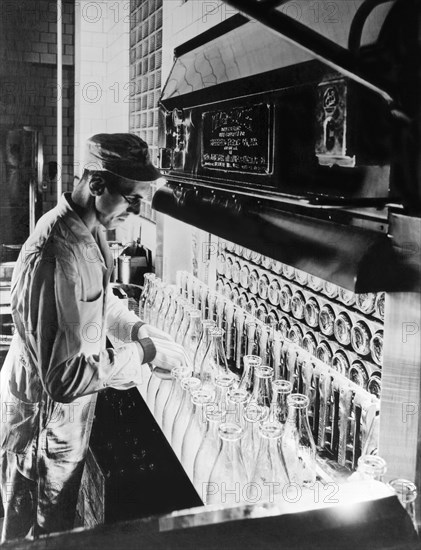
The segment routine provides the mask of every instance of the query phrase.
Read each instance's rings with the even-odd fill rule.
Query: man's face
[[[140,211],[140,204],[141,198],[146,196],[150,187],[151,182],[129,182],[126,180],[114,180],[110,182],[107,180],[103,193],[95,197],[95,208],[98,221],[107,229],[113,229],[125,222],[131,214],[138,215]]]

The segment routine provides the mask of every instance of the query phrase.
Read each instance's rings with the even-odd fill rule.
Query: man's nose
[[[133,214],[137,215],[141,212],[140,211],[141,200],[139,199],[136,203],[129,206],[126,211]]]

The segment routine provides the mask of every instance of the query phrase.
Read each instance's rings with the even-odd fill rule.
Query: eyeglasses
[[[122,193],[119,190],[119,193],[126,201],[130,206],[137,206],[140,202],[142,199],[142,197],[138,195],[126,195]]]

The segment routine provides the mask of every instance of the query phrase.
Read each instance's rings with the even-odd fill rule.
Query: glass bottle
[[[332,368],[336,371],[345,376],[348,376],[350,368],[350,363],[347,356],[346,352],[340,349],[333,355],[332,362]]]
[[[265,269],[269,270],[271,269],[273,264],[273,260],[270,257],[266,256],[262,256],[261,264]]]
[[[206,427],[206,405],[212,402],[213,394],[205,389],[201,389],[192,393],[191,398],[193,406],[193,411],[188,424],[183,440],[181,450],[181,462],[190,480],[193,480],[193,467],[197,452],[203,439]]]
[[[193,409],[193,405],[191,399],[192,392],[199,390],[201,385],[200,380],[195,377],[190,377],[181,380],[181,387],[183,391],[180,405],[174,419],[171,436],[171,444],[174,451],[178,458],[181,459],[181,450],[184,437]]]
[[[383,331],[379,330],[372,337],[370,342],[370,346],[371,356],[373,360],[377,365],[382,366],[383,362]]]
[[[151,319],[151,311],[154,305],[156,295],[158,286],[161,282],[160,278],[154,277],[151,280],[151,286],[143,306],[143,321],[146,323],[150,323]]]
[[[162,430],[168,441],[171,441],[172,430],[175,417],[180,405],[183,394],[183,389],[181,385],[181,380],[191,377],[191,369],[188,367],[176,367],[172,369],[171,374],[173,379],[170,393],[163,409],[162,416]],[[158,395],[157,397],[156,404],[158,401]]]
[[[288,474],[290,481],[296,483],[300,486],[311,487],[314,483],[316,479],[316,448],[309,424],[308,416],[309,398],[304,395],[296,393],[289,395],[287,399],[288,409],[288,414],[281,441],[281,447],[284,456]]]
[[[217,267],[216,265],[217,272],[219,275],[224,276],[225,274],[225,255],[222,253],[220,253],[217,258]]]
[[[418,527],[416,519],[415,506],[415,501],[417,497],[417,489],[415,484],[410,481],[406,479],[398,478],[390,481],[389,484],[395,492],[400,502],[404,508],[407,512],[412,521],[416,531],[418,531]]]
[[[162,379],[152,372],[152,374],[149,379],[146,395],[146,402],[151,412],[154,413],[154,409],[156,396]]]
[[[346,305],[353,305],[355,301],[355,294],[351,291],[347,290],[343,288],[339,288],[339,297],[340,301]]]
[[[225,317],[226,299],[221,295],[217,295],[217,298],[215,308],[216,317],[215,322],[216,320],[216,326],[225,330],[226,330],[225,321]]]
[[[187,298],[187,285],[189,274],[187,271],[177,271],[176,276],[176,283],[177,287],[179,290],[180,294],[183,298]]]
[[[289,480],[286,468],[285,463],[279,443],[282,432],[282,425],[278,422],[263,422],[258,429],[260,442],[255,465],[254,470],[251,476],[251,482],[257,484],[262,501],[267,501],[272,502],[275,496],[281,494],[285,486],[289,484]]]
[[[356,360],[352,364],[349,371],[349,379],[353,382],[359,386],[363,387],[365,389],[367,385],[369,378],[367,370],[361,361]]]
[[[165,316],[163,324],[163,328],[164,332],[171,334],[171,328],[175,320],[179,296],[176,289],[175,292],[169,295],[170,300],[169,307]]]
[[[247,301],[247,302],[245,305],[245,309],[247,313],[251,316],[255,317],[257,312],[258,305],[256,299],[252,297]]]
[[[334,322],[334,334],[337,341],[344,346],[348,346],[351,341],[351,334],[352,324],[351,320],[348,315],[344,312],[340,312],[336,318]]]
[[[383,481],[383,478],[387,470],[387,465],[384,459],[377,455],[362,455],[358,460],[357,470],[349,477],[349,481],[372,480]]]
[[[361,311],[366,314],[371,314],[375,311],[376,294],[372,293],[363,293],[359,294],[356,294],[356,304],[357,308]]]
[[[188,312],[189,320],[188,327],[183,340],[183,346],[190,361],[192,369],[193,368],[195,355],[199,342],[200,336],[202,331],[201,312],[197,309],[193,309]]]
[[[234,318],[235,308],[233,303],[227,300],[225,311],[225,324],[226,326],[224,347],[225,346],[227,360],[229,368],[235,373],[236,368],[235,357],[235,327]]]
[[[193,300],[193,284],[194,286],[195,277],[190,273],[189,272],[187,276],[186,289],[186,299],[189,304],[192,304]]]
[[[316,355],[317,343],[316,339],[313,333],[309,332],[307,333],[306,333],[303,339],[302,344],[303,349],[309,353],[309,354],[314,356]]]
[[[380,399],[381,395],[381,372],[377,371],[373,371],[367,383],[367,391],[375,396]]]
[[[242,371],[242,357],[247,354],[244,353],[245,341],[244,327],[245,323],[245,312],[240,308],[236,308],[234,315],[234,352],[236,367],[238,371]]]
[[[307,285],[308,281],[308,273],[307,273],[304,271],[297,269],[295,269],[295,281],[299,283],[299,284],[303,286]]]
[[[269,413],[269,408],[257,405],[255,402],[249,401],[243,411],[243,423],[244,435],[241,442],[241,447],[244,461],[248,475],[250,476],[254,470],[259,444],[259,438],[258,429],[260,424],[268,419]]]
[[[262,365],[254,368],[254,373],[253,388],[251,397],[251,401],[255,403],[260,406],[269,408],[272,400],[272,382],[274,374],[273,368],[266,366]]]
[[[259,275],[257,271],[258,270],[252,270],[249,277],[248,282],[249,286],[249,290],[252,294],[256,294],[258,293]]]
[[[258,352],[258,345],[256,341],[256,335],[257,323],[255,318],[251,315],[247,315],[244,323],[244,327],[245,339],[244,337],[245,354],[252,355],[258,355],[257,350]]]
[[[218,298],[218,297],[217,293],[213,291],[209,291],[208,296],[208,310],[207,308],[206,318],[213,320],[216,322],[216,306]]]
[[[145,306],[149,293],[151,292],[153,279],[155,278],[155,273],[146,273],[144,276],[144,284],[141,295],[139,301],[139,317],[144,320],[145,311],[144,313]]]
[[[308,325],[313,328],[317,327],[319,322],[320,308],[318,303],[315,298],[311,298],[305,303],[304,310],[304,314],[305,320]]]
[[[282,263],[278,261],[274,261],[272,267],[273,272],[278,275],[281,275],[283,271],[283,265]]]
[[[176,293],[176,289],[175,285],[167,285],[164,290],[164,298],[161,306],[158,313],[157,323],[157,327],[164,331],[165,321],[170,312],[171,304]]]
[[[219,425],[225,421],[225,413],[217,409],[206,412],[206,420],[207,422],[205,434],[197,453],[193,467],[193,482],[196,490],[204,503],[206,504],[206,491],[209,478],[219,452],[220,442],[218,435],[218,431]]]
[[[225,277],[229,280],[233,279],[232,278],[232,272],[233,262],[230,256],[226,258],[225,267]]]
[[[184,339],[188,330],[190,322],[190,313],[197,310],[189,303],[185,303],[183,306],[183,310],[182,319],[179,328],[176,333],[175,338],[176,342],[183,344]]]
[[[240,388],[236,388],[228,392],[227,406],[226,417],[228,421],[238,424],[244,429],[245,427],[245,415],[246,409],[250,399],[250,394],[245,390]]]
[[[247,474],[243,458],[240,444],[243,434],[243,430],[239,425],[230,423],[222,423],[218,429],[218,433],[221,443],[219,452],[209,478],[209,482],[207,487],[206,502],[213,505],[217,504],[227,506],[234,506],[244,500],[244,488],[248,481]]]
[[[278,379],[281,378],[281,357],[283,341],[281,332],[278,330],[274,330],[273,335],[271,341],[271,353],[272,357],[271,361],[271,365],[274,370],[274,379]]]
[[[280,308],[285,312],[290,312],[291,310],[291,306],[292,292],[289,286],[284,284],[281,288],[279,295],[280,301]]]
[[[262,274],[259,280],[258,285],[258,293],[259,297],[263,300],[265,300],[268,298],[268,294],[269,284],[270,286],[269,278],[264,274]]]
[[[367,324],[363,321],[359,321],[351,328],[351,343],[353,348],[355,352],[361,355],[368,355],[370,352],[370,347],[371,333],[369,328]]]
[[[243,358],[243,362],[244,366],[243,373],[239,384],[239,388],[250,392],[252,391],[254,376],[254,371],[255,367],[261,366],[262,360],[259,356],[253,355],[245,355]]]
[[[291,327],[291,324],[288,318],[284,316],[282,316],[279,321],[278,328],[281,334],[283,339],[287,338],[289,331]]]
[[[210,337],[209,333],[211,328],[215,327],[215,322],[212,320],[204,320],[202,323],[202,327],[198,345],[195,351],[193,362],[194,366],[194,375],[200,377],[200,371],[203,360],[210,342]]]
[[[233,387],[235,379],[231,374],[227,375],[217,375],[215,378],[215,395],[214,400],[219,409],[224,412],[227,410],[228,402],[228,394]]]
[[[170,379],[161,379],[159,386],[156,392],[154,404],[153,413],[155,419],[158,425],[162,428],[162,422],[163,412],[171,390],[173,381]]]
[[[223,295],[224,297],[228,297],[228,293],[232,290],[231,289],[228,282],[227,284],[227,288],[224,283],[223,279],[217,279],[215,287],[216,292],[219,294]],[[199,298],[199,305],[200,305],[199,309],[201,309],[201,302]]]
[[[284,380],[275,380],[272,384],[272,390],[273,394],[272,401],[270,407],[270,419],[272,422],[276,421],[280,423],[283,428],[286,421],[288,413],[288,407],[287,400],[288,396],[292,393],[292,385],[290,381]]]
[[[329,336],[333,335],[334,331],[335,314],[333,310],[330,306],[326,304],[321,308],[319,316],[319,322],[320,330],[324,335]]]
[[[184,306],[187,302],[181,295],[176,298],[176,304],[174,318],[170,328],[170,335],[175,339],[177,333],[180,327],[183,318],[184,310]]]
[[[288,279],[291,280],[293,280],[295,276],[295,268],[291,266],[284,264],[283,265],[283,276]]]
[[[248,267],[247,264],[243,264],[243,265],[240,272],[240,285],[245,289],[247,289],[249,284],[249,278],[250,272]]]
[[[291,310],[292,314],[296,319],[300,320],[304,319],[305,313],[305,299],[303,294],[301,291],[297,291],[292,295],[291,302]]]
[[[200,377],[204,389],[209,389],[214,390],[215,386],[215,376],[222,375],[229,377],[233,377],[229,370],[223,344],[224,330],[213,326],[210,330],[210,342],[207,349],[201,366]]]
[[[164,298],[165,294],[165,284],[162,281],[156,282],[156,290],[154,300],[149,310],[149,319],[148,323],[154,326],[157,326],[158,319],[160,310],[163,305]]]
[[[240,278],[241,266],[238,260],[233,263],[231,274],[233,283],[235,284],[239,284],[240,282]]]
[[[325,295],[332,299],[337,297],[338,295],[338,287],[334,284],[327,281],[325,281],[323,287],[323,291]]]
[[[209,289],[206,285],[202,285],[201,289],[200,298],[200,307],[202,319],[206,319],[208,306],[208,299]]]
[[[304,336],[303,331],[299,325],[295,323],[291,327],[288,332],[288,339],[292,342],[296,344],[298,346],[302,347],[302,341]]]
[[[256,340],[257,344],[258,352],[257,354],[261,357],[262,363],[269,366],[272,359],[271,354],[270,340],[271,332],[271,328],[262,322],[256,324]]]
[[[270,284],[268,290],[268,297],[269,301],[272,305],[277,306],[279,305],[280,295],[280,287],[279,282],[275,279],[273,279]]]
[[[255,313],[256,318],[262,323],[265,323],[268,315],[268,309],[265,303],[262,303],[258,305],[258,306]]]
[[[377,295],[375,305],[375,313],[377,317],[384,321],[385,301],[385,294],[386,293],[382,292],[378,294]]]
[[[324,285],[323,280],[313,275],[309,275],[308,280],[308,287],[315,291],[321,291]]]
[[[330,366],[332,364],[333,354],[332,350],[330,346],[327,341],[321,341],[317,347],[316,350],[316,355],[317,359]]]

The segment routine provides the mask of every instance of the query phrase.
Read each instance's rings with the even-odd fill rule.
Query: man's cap
[[[127,133],[104,134],[95,135],[89,138],[86,145],[85,168],[89,170],[107,171],[119,177],[138,182],[154,181],[162,177],[161,173],[152,163],[148,146],[146,142],[136,135]]]

